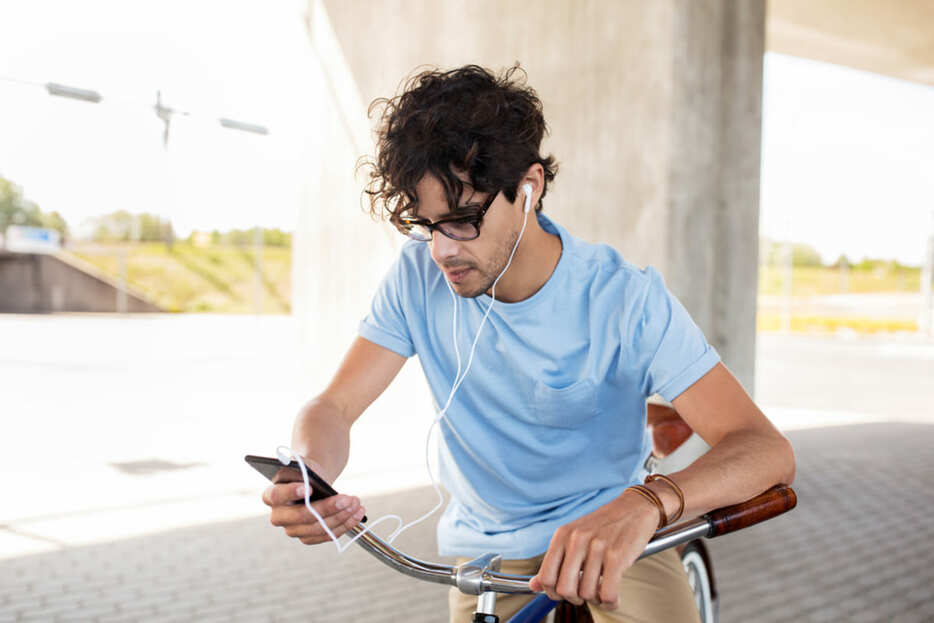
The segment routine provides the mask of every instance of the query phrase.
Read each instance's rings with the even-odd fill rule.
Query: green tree
[[[837,268],[846,267],[850,268],[854,265],[845,254],[841,254],[837,260],[829,266],[832,268]]]
[[[291,247],[291,233],[283,231],[277,228],[272,229],[263,229],[263,243],[265,246],[284,247]]]
[[[39,227],[46,227],[58,231],[63,238],[67,237],[68,225],[58,212],[43,213],[35,202],[26,199],[21,188],[6,178],[0,177],[0,233],[5,232],[10,225],[19,225]]]
[[[143,241],[159,241],[170,242],[174,240],[174,229],[170,221],[157,215],[146,213],[135,216],[137,222],[136,226],[139,233],[139,239]]]
[[[63,239],[66,237],[68,229],[67,223],[61,215],[56,210],[49,213],[41,213],[40,218],[41,226],[58,231]]]
[[[821,257],[817,251],[811,246],[803,243],[790,243],[792,251],[792,263],[794,267],[822,266],[823,262]],[[774,241],[763,237],[760,241],[760,263],[773,266],[785,262],[784,248],[788,243],[781,241]]]
[[[820,255],[812,246],[799,243],[792,244],[792,264],[796,267],[806,267],[823,266],[823,261]]]
[[[152,242],[161,241],[171,245],[175,238],[174,228],[169,220],[157,215],[147,213],[133,214],[125,210],[120,210],[95,218],[96,226],[94,230],[94,240],[101,242],[128,241],[137,241]]]
[[[232,229],[222,234],[217,231],[217,238],[214,242],[215,244],[220,243],[233,245],[242,247],[246,246],[250,246],[254,244],[256,227],[248,229]],[[270,229],[261,229],[262,242],[264,246],[286,247],[291,245],[291,233],[276,228]]]

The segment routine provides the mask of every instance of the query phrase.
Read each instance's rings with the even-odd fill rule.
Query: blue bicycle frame
[[[508,623],[537,623],[560,603],[551,599],[546,595],[542,594],[537,596],[530,602],[517,612],[514,616],[509,619]]]

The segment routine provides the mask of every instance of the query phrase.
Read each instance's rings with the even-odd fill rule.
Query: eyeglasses
[[[438,231],[449,238],[460,241],[475,240],[479,235],[480,224],[499,192],[491,192],[483,204],[466,205],[459,208],[459,210],[475,210],[468,214],[452,216],[441,219],[433,223],[428,220],[406,215],[398,217],[395,225],[401,233],[415,240],[426,242],[431,241],[433,231]]]

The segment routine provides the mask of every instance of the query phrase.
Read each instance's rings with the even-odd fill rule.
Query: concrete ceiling
[[[768,0],[766,48],[770,51],[842,65],[928,85],[934,85],[934,0]]]

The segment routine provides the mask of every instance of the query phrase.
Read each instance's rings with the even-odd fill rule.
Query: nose
[[[442,264],[449,259],[457,256],[459,249],[458,242],[447,237],[439,232],[436,231],[432,233],[432,239],[430,243],[431,249],[431,254],[436,263]]]

